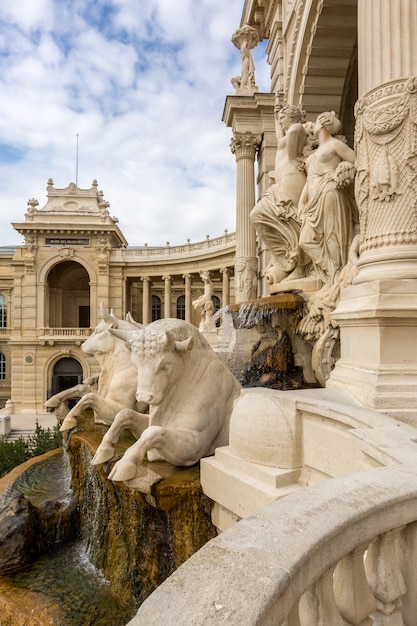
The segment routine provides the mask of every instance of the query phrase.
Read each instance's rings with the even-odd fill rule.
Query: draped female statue
[[[339,279],[341,269],[347,264],[350,245],[353,239],[354,224],[358,222],[358,215],[353,192],[353,183],[355,172],[354,164],[356,157],[355,152],[343,141],[335,135],[341,131],[341,123],[334,112],[326,112],[319,115],[314,127],[314,133],[319,141],[319,146],[306,160],[307,180],[299,201],[299,211],[302,216],[302,223],[299,240],[299,246],[312,261],[315,274],[328,286],[335,284]]]

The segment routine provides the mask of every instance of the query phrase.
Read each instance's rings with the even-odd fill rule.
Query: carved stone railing
[[[121,260],[126,261],[130,260],[151,261],[161,258],[186,258],[189,256],[197,256],[200,254],[209,252],[218,253],[222,250],[227,250],[233,248],[236,244],[236,234],[225,231],[225,235],[212,239],[208,236],[201,242],[192,243],[188,241],[184,245],[172,246],[168,243],[164,246],[150,246],[146,245],[138,247],[131,247],[118,249],[112,251],[112,260],[115,261]]]
[[[93,329],[87,328],[43,328],[43,336],[50,338],[81,338],[88,337],[91,333]]]
[[[192,625],[233,623],[243,626],[316,626],[369,625],[394,626],[415,624],[417,612],[417,578],[415,574],[417,551],[417,470],[397,466],[380,468],[353,473],[294,493],[272,504],[240,522],[207,544],[184,564],[145,601],[130,625],[141,624],[165,626],[175,623]]]
[[[2,338],[9,337],[11,333],[11,329],[6,327],[7,328],[0,328],[0,338]]]

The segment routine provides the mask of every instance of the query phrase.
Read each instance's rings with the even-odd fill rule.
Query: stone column
[[[164,281],[164,318],[169,318],[172,316],[171,311],[171,275],[161,276]]]
[[[191,301],[191,279],[192,275],[189,273],[183,275],[185,282],[185,321],[191,323],[191,306],[192,308]]]
[[[394,278],[412,279],[417,277],[417,224],[416,211],[417,183],[415,173],[415,166],[417,147],[417,40],[415,30],[417,19],[417,3],[413,0],[358,0],[359,99],[356,106],[356,125],[355,142],[357,154],[357,199],[360,211],[362,240],[360,249],[359,272],[356,283],[385,279],[390,275]]]
[[[261,141],[261,135],[245,132],[235,132],[231,144],[231,152],[235,154],[237,165],[236,212],[236,249],[235,272],[235,302],[239,303],[248,301],[257,297],[257,280],[258,260],[256,254],[256,233],[249,220],[249,214],[255,204],[254,162],[256,153]]]
[[[230,268],[225,268],[220,270],[222,277],[222,308],[230,304]]]
[[[150,315],[150,284],[151,282],[150,277],[146,276],[140,278],[143,283],[143,290],[142,313],[142,323],[145,325],[149,323],[151,318]]]
[[[356,196],[360,218],[360,240],[357,276],[352,287],[344,290],[339,304],[333,315],[341,327],[341,358],[331,376],[328,386],[341,385],[348,388],[362,404],[417,425],[417,184],[416,172],[417,136],[417,45],[415,33],[417,18],[417,3],[413,0],[358,0],[359,99],[356,105],[355,149],[357,154]]]

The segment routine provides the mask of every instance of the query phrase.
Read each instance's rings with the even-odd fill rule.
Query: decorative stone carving
[[[34,273],[35,265],[36,244],[36,240],[35,236],[31,235],[25,235],[25,242],[26,250],[24,256],[24,261],[25,265],[26,273]]]
[[[387,260],[398,278],[415,278],[417,231],[417,222],[415,208],[415,200],[417,193],[417,76],[407,79],[393,81],[372,91],[357,102],[355,110],[356,121],[355,138],[357,157],[357,171],[356,196],[359,209],[361,233],[359,276],[355,282],[365,282],[372,279],[387,278]]]
[[[204,287],[203,294],[191,302],[195,310],[200,313],[201,319],[199,327],[200,331],[207,330],[214,313],[214,306],[212,301],[213,287],[209,272],[200,271],[200,276],[203,282]]]
[[[81,348],[84,353],[94,355],[102,368],[98,380],[90,378],[75,387],[52,396],[45,404],[45,407],[58,409],[58,413],[65,416],[61,428],[62,432],[77,427],[77,420],[86,409],[93,409],[96,423],[111,424],[115,416],[122,408],[127,407],[145,411],[147,406],[137,402],[135,396],[137,381],[137,372],[130,358],[130,353],[125,343],[110,333],[110,328],[120,328],[132,330],[141,327],[130,317],[125,321],[116,319],[112,312],[108,313],[101,302],[100,307],[102,319],[88,339],[82,344]],[[66,399],[76,396],[81,398],[66,416],[62,406]]]
[[[236,90],[236,95],[251,95],[258,91],[255,79],[255,67],[252,55],[250,50],[258,45],[259,39],[256,30],[248,24],[245,24],[235,32],[232,37],[232,42],[241,52],[242,63],[241,74],[231,79],[232,84]]]
[[[153,472],[150,477],[142,463],[146,453],[149,461],[164,460],[178,466],[191,466],[203,457],[214,453],[215,447],[227,445],[230,417],[234,400],[240,394],[241,385],[212,349],[202,334],[192,325],[182,320],[161,319],[140,330],[133,331],[111,330],[112,334],[126,342],[126,346],[131,350],[132,361],[137,369],[137,384],[136,397],[139,402],[149,404],[149,415],[128,409],[121,411],[104,437],[93,460],[94,464],[104,463],[114,457],[116,445],[123,430],[129,428],[138,440],[125,453],[121,460],[117,462],[109,475],[110,480],[122,481],[149,494],[153,482],[160,478]]]
[[[246,301],[254,299],[257,293],[257,278],[258,262],[257,258],[236,258],[235,263],[235,284],[236,292],[240,294],[241,301]]]
[[[333,286],[339,279],[341,270],[347,263],[349,250],[353,237],[354,224],[358,222],[356,205],[353,194],[353,185],[355,170],[353,164],[356,158],[355,152],[336,136],[341,131],[341,124],[334,112],[326,112],[318,116],[313,130],[319,141],[319,146],[306,160],[307,180],[299,204],[299,211],[303,220],[300,235],[299,246],[313,262],[313,270],[325,286]]]
[[[275,167],[275,181],[250,213],[251,220],[270,252],[271,260],[265,274],[272,294],[296,289],[307,293],[306,313],[297,326],[297,334],[314,345],[312,355],[314,371],[318,381],[324,385],[339,354],[339,332],[331,316],[339,300],[341,288],[349,285],[356,276],[359,252],[358,213],[353,191],[356,155],[340,134],[341,124],[334,112],[326,112],[319,115],[315,123],[302,123],[302,113],[295,107],[288,105],[282,109],[277,108],[278,115],[277,134],[278,144]]]
[[[302,116],[300,109],[291,105],[287,105],[281,109],[277,107],[277,149],[275,161],[275,171],[270,173],[270,177],[274,180],[274,184],[269,187],[250,213],[250,219],[254,227],[269,250],[271,256],[270,265],[266,271],[266,280],[268,284],[280,283],[284,279],[299,265],[304,265],[306,261],[298,245],[300,230],[300,217],[298,213],[298,202],[306,181],[304,166],[303,152],[307,143],[307,131],[301,122]],[[305,275],[303,270],[299,275]]]

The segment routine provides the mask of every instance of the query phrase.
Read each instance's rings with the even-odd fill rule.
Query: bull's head
[[[81,349],[87,354],[100,354],[107,353],[114,345],[114,338],[107,332],[111,328],[117,328],[119,323],[112,310],[109,313],[102,302],[100,302],[99,310],[102,318],[88,339],[82,344]]]
[[[138,386],[136,396],[138,402],[143,402],[150,405],[156,405],[160,403],[163,397],[176,383],[182,372],[183,357],[193,346],[193,337],[191,336],[183,340],[177,340],[171,331],[158,331],[145,329],[132,331],[127,331],[111,328],[110,332],[126,342],[131,351],[132,361],[138,370]]]

